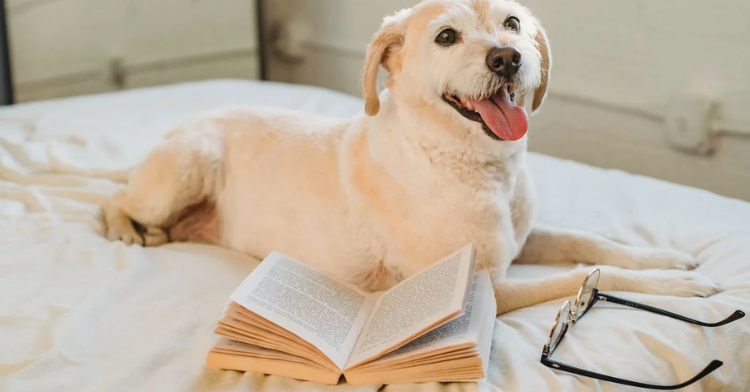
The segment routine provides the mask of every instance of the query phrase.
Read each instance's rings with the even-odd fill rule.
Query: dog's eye
[[[454,29],[450,28],[446,28],[439,33],[435,40],[436,43],[443,46],[449,46],[455,43],[457,39],[458,33]]]
[[[520,23],[519,19],[513,16],[511,16],[506,19],[504,23],[504,27],[516,32],[519,31],[520,27]]]

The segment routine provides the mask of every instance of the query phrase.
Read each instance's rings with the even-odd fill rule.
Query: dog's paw
[[[144,229],[143,235],[144,245],[148,247],[158,246],[169,242],[169,236],[165,230],[159,227],[150,226]]]
[[[135,244],[139,245],[143,245],[144,241],[143,237],[136,230],[133,225],[128,222],[127,224],[109,225],[107,229],[107,238],[111,241],[121,241],[127,245],[131,245]]]
[[[662,269],[685,270],[695,270],[699,265],[698,261],[690,254],[680,251],[668,248],[656,248],[654,249],[643,249],[642,260],[640,264],[641,269]]]
[[[676,296],[685,297],[708,297],[724,291],[719,284],[711,279],[697,272],[691,271],[668,271],[654,271],[653,279],[649,285],[644,291],[651,294]]]
[[[134,244],[143,245],[144,241],[143,237],[138,231],[128,216],[121,209],[110,207],[104,207],[104,219],[106,227],[106,236],[109,241],[121,241],[127,245],[132,245]]]

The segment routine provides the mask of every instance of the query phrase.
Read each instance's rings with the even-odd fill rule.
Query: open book
[[[330,278],[306,265],[277,252],[271,253],[243,282],[232,294],[215,330],[219,337],[206,359],[207,367],[258,372],[329,384],[337,384],[342,374],[348,383],[356,385],[438,381],[479,381],[486,375],[496,311],[494,293],[487,270],[475,271],[475,247],[471,244],[384,292],[369,293]]]

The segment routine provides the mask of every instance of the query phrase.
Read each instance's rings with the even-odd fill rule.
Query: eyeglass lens
[[[592,270],[585,280],[578,294],[575,305],[575,319],[576,321],[582,317],[589,309],[594,299],[594,291],[598,285],[600,274],[599,268]]]
[[[549,354],[550,356],[561,340],[563,335],[564,326],[570,321],[571,311],[571,305],[570,301],[565,301],[556,318],[555,322],[553,326],[548,340],[549,350]]]

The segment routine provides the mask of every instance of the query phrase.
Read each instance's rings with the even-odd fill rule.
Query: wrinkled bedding
[[[229,249],[193,244],[172,244],[152,249],[105,240],[98,204],[123,185],[129,171],[173,125],[198,111],[238,104],[265,104],[336,116],[348,116],[363,110],[362,100],[313,87],[247,81],[217,80],[18,105],[0,110],[0,391],[285,391],[353,390],[345,384],[333,387],[260,374],[205,369],[205,355],[213,342],[213,325],[230,293],[259,262]],[[700,272],[718,281],[726,291],[711,298],[680,298],[629,293],[616,294],[708,321],[721,319],[736,309],[750,310],[750,204],[698,190],[612,170],[605,170],[531,153],[530,164],[542,204],[540,220],[549,225],[589,230],[635,245],[670,246],[693,254],[701,263]],[[576,366],[643,381],[670,384],[690,378],[713,359],[723,360],[724,366],[684,391],[750,391],[750,316],[721,328],[701,328],[633,309],[600,303],[570,331],[553,357]],[[489,375],[485,382],[462,384],[427,383],[388,386],[389,390],[616,391],[639,390],[550,370],[538,361],[553,319],[564,298],[500,316],[496,322]],[[575,267],[513,266],[512,276],[536,277]],[[368,392],[382,386],[358,388]]]

